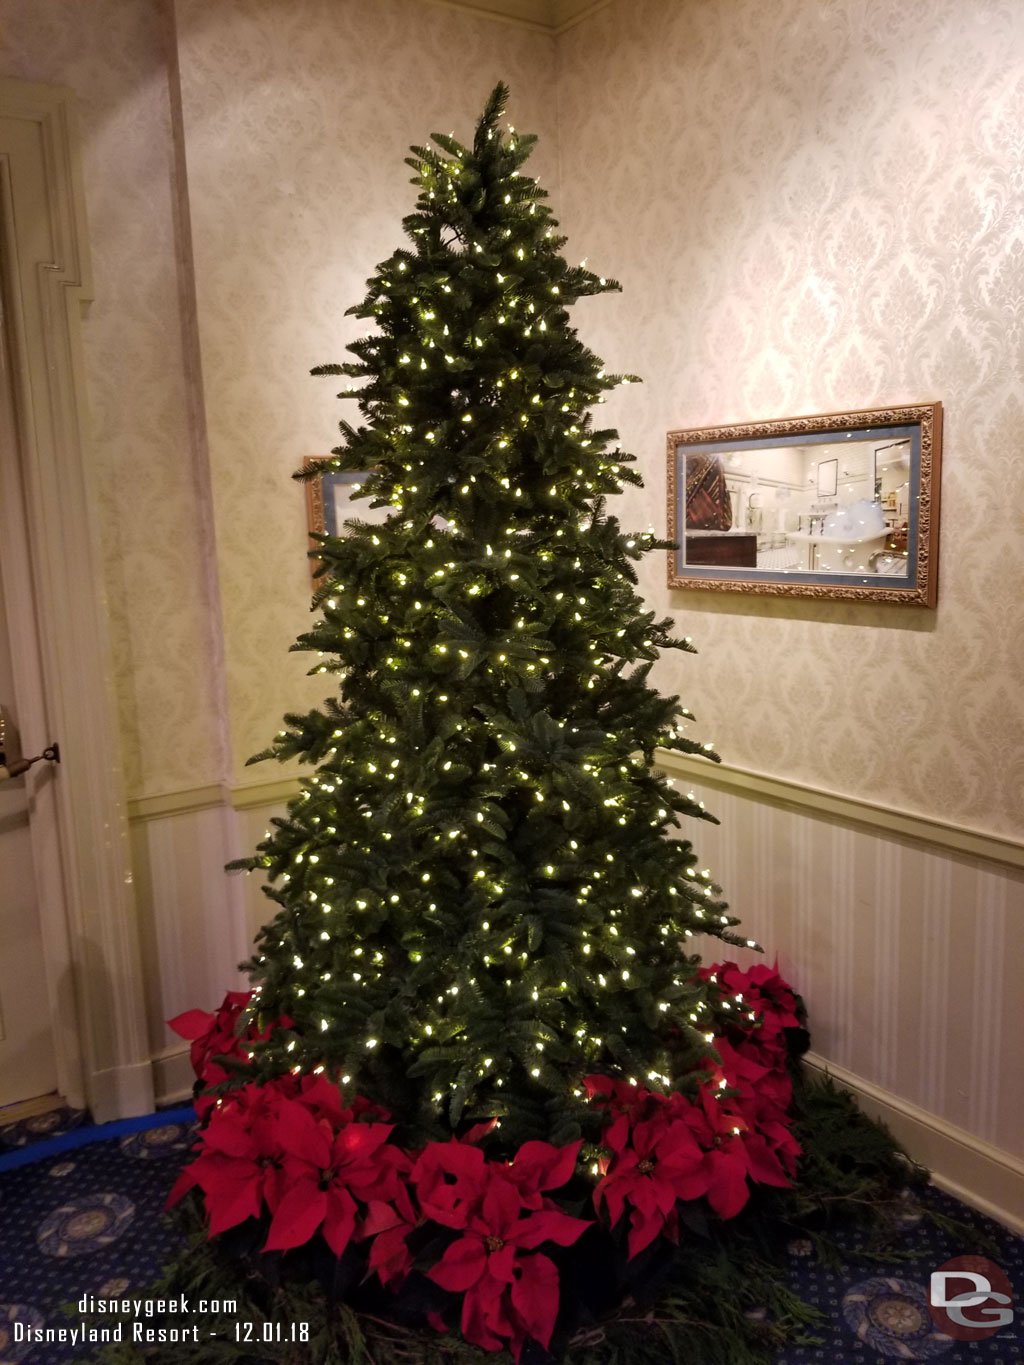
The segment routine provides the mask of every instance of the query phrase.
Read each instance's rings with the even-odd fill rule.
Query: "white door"
[[[22,777],[0,782],[0,1107],[55,1091],[57,1080],[39,912],[31,845],[26,778]],[[3,708],[9,757],[16,756],[17,709],[14,703],[9,635],[0,593],[0,704]]]
[[[24,776],[0,782],[0,1107],[50,1093],[57,1088],[57,1074],[30,824],[32,806],[28,779]],[[12,649],[35,652],[34,615],[30,602],[14,600],[9,614],[10,582],[26,583],[25,566],[12,561],[20,549],[18,537],[7,534],[0,546],[0,703],[5,734],[3,741],[7,758],[32,757],[51,741],[49,736],[20,735]],[[13,412],[8,359],[0,326],[0,495],[11,499],[0,521],[9,531],[17,482],[13,465],[17,457],[17,430]],[[8,619],[18,622],[13,640]],[[6,595],[4,575],[5,561],[8,571]],[[21,754],[21,739],[28,748]]]

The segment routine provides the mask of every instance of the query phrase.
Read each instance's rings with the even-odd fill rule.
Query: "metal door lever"
[[[0,708],[0,781],[17,778],[25,773],[36,763],[40,761],[60,762],[59,745],[55,742],[46,747],[41,754],[31,758],[6,758],[6,720]]]
[[[41,754],[31,758],[25,758],[13,759],[7,764],[0,763],[0,781],[16,778],[28,771],[36,763],[44,760],[60,763],[59,744],[53,743],[43,750]]]

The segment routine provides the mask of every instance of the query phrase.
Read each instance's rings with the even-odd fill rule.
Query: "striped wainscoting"
[[[250,956],[255,933],[274,911],[260,889],[259,876],[225,872],[225,863],[254,851],[273,815],[284,813],[287,801],[298,789],[296,778],[230,785],[217,784],[137,799],[128,803],[137,909],[139,919],[147,1020],[157,1102],[176,1102],[190,1096],[193,1080],[187,1045],[166,1027],[166,1021],[189,1008],[213,1009],[228,991],[246,985],[237,965]]]
[[[189,1096],[193,1079],[185,1044],[166,1027],[166,1020],[190,1008],[211,1008],[222,1000],[225,991],[244,984],[237,967],[249,951],[250,935],[239,878],[225,874],[224,864],[239,853],[234,815],[226,788],[211,787],[128,803],[147,1023],[157,1102],[168,1102]]]
[[[954,1192],[1024,1229],[1024,1090],[1019,1040],[1024,1028],[1024,847],[974,831],[963,831],[758,775],[664,754],[662,767],[721,820],[721,825],[699,825],[687,833],[744,927],[800,990],[807,1002],[812,1030],[812,1063],[848,1084]],[[705,939],[698,950],[712,957],[719,946]],[[747,962],[756,956],[744,950],[735,955]]]

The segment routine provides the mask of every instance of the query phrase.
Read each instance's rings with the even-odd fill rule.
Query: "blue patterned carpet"
[[[805,1301],[823,1313],[826,1322],[813,1330],[824,1340],[820,1346],[787,1348],[776,1357],[776,1365],[889,1365],[894,1361],[941,1361],[943,1365],[1012,1365],[1024,1358],[1024,1240],[983,1218],[931,1186],[920,1199],[907,1199],[900,1240],[907,1251],[920,1252],[921,1256],[887,1265],[855,1257],[861,1238],[856,1234],[836,1238],[851,1252],[850,1263],[837,1270],[818,1261],[809,1242],[797,1240],[789,1244],[791,1269],[787,1284]],[[922,1215],[923,1203],[952,1219],[972,1222],[986,1231],[998,1250],[991,1258],[1007,1275],[1013,1288],[1014,1322],[986,1340],[961,1342],[940,1334],[933,1325],[928,1308],[929,1276],[951,1259],[972,1250],[939,1229]]]
[[[48,1116],[0,1131],[0,1364],[63,1365],[89,1359],[89,1349],[79,1345],[17,1341],[16,1323],[53,1327],[75,1325],[82,1315],[64,1316],[59,1309],[88,1295],[105,1298],[130,1296],[144,1290],[180,1245],[179,1234],[163,1216],[163,1203],[192,1141],[193,1125],[177,1113],[138,1121],[156,1125],[111,1137],[83,1126],[81,1115]],[[923,1218],[918,1204],[908,1199],[902,1223],[905,1249],[923,1251],[921,1258],[887,1265],[856,1259],[840,1271],[818,1261],[809,1241],[790,1243],[790,1287],[825,1315],[821,1346],[790,1348],[779,1354],[776,1365],[888,1365],[892,1361],[941,1360],[944,1365],[1011,1365],[1024,1359],[1024,1242],[993,1223],[985,1225],[999,1252],[993,1258],[1013,1283],[1015,1323],[985,1341],[957,1342],[936,1333],[928,1313],[926,1295],[930,1271],[968,1250]],[[934,1189],[924,1195],[929,1204],[952,1217],[965,1217],[964,1207]],[[852,1233],[846,1244],[854,1252],[858,1241]]]

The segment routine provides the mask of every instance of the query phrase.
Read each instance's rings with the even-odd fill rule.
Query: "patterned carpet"
[[[177,1232],[162,1216],[163,1202],[189,1148],[194,1127],[189,1111],[179,1110],[120,1125],[90,1128],[81,1113],[64,1111],[0,1128],[0,1365],[68,1365],[89,1359],[88,1346],[18,1340],[17,1323],[40,1327],[74,1326],[83,1319],[77,1308],[67,1317],[60,1310],[88,1295],[104,1298],[130,1296],[144,1290],[180,1244]],[[938,1334],[930,1319],[926,1299],[930,1272],[967,1250],[923,1218],[919,1205],[909,1199],[902,1222],[905,1249],[923,1251],[922,1257],[885,1266],[861,1259],[838,1271],[816,1259],[810,1241],[791,1242],[789,1286],[825,1315],[821,1346],[788,1348],[777,1356],[777,1365],[888,1365],[893,1361],[941,1360],[944,1365],[1011,1365],[1024,1359],[1024,1242],[991,1222],[986,1227],[999,1252],[994,1258],[1012,1283],[1016,1320],[986,1340],[963,1342]],[[952,1217],[964,1217],[966,1210],[934,1188],[924,1195],[930,1205]],[[846,1246],[855,1251],[857,1238],[851,1234]]]

